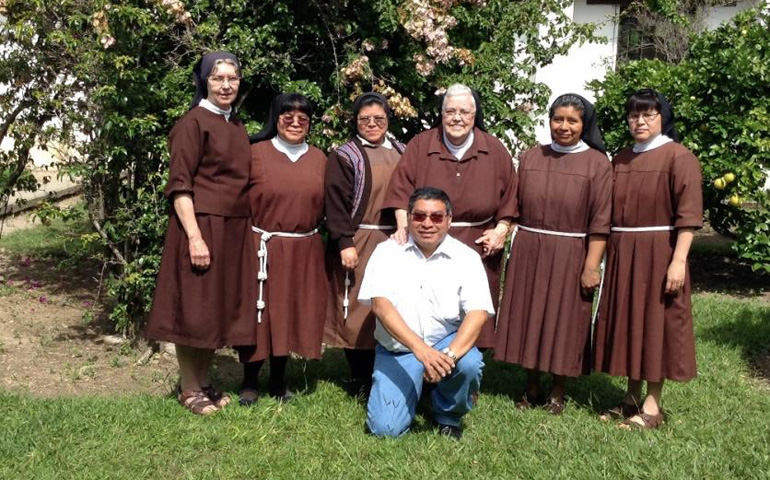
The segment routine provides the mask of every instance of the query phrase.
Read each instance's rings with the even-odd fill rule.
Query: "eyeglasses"
[[[629,114],[627,117],[628,122],[634,123],[638,123],[640,118],[641,118],[647,123],[654,121],[656,117],[661,113],[656,112],[654,113],[643,113]]]
[[[442,112],[445,117],[450,118],[454,118],[458,113],[463,119],[468,119],[473,118],[476,112],[473,110],[459,109],[461,110],[453,109],[446,109],[442,111]]]
[[[429,214],[425,212],[412,212],[411,217],[412,221],[416,223],[421,223],[429,218],[433,224],[439,224],[443,222],[447,215],[441,212],[434,212]]]
[[[296,120],[299,125],[304,126],[308,126],[310,119],[306,115],[286,113],[279,116],[279,120],[285,125],[292,125]]]
[[[357,120],[359,125],[369,125],[370,121],[374,121],[377,126],[384,127],[387,123],[387,117],[383,116],[372,116],[374,117],[366,116],[359,116]]]
[[[232,85],[238,85],[240,82],[240,78],[235,76],[230,77],[216,76],[208,77],[209,81],[214,85],[222,85],[226,82]]]

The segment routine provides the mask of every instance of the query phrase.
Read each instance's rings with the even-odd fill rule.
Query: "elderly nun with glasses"
[[[320,358],[328,289],[324,265],[324,249],[319,227],[323,216],[326,157],[319,149],[308,144],[306,140],[312,120],[312,105],[306,97],[297,93],[279,94],[272,103],[265,127],[251,139],[251,183],[250,197],[253,237],[258,259],[258,298],[254,305],[257,315],[257,338],[255,344],[238,347],[240,359],[244,364],[244,378],[238,402],[246,407],[258,399],[258,376],[264,360],[270,358],[270,371],[267,393],[280,401],[290,401],[294,395],[286,386],[286,369],[290,352],[312,359]]]
[[[477,252],[482,258],[492,299],[496,309],[499,296],[503,249],[513,220],[518,217],[517,194],[518,181],[512,158],[501,142],[485,131],[481,102],[478,94],[465,85],[455,84],[448,88],[441,102],[441,122],[437,127],[418,134],[409,143],[392,177],[383,208],[394,208],[398,229],[394,237],[399,243],[406,243],[407,213],[408,198],[416,188],[431,186],[444,190],[452,200],[453,214],[450,234]],[[495,323],[490,315],[475,345],[481,348],[492,348],[495,344]]]
[[[216,412],[228,404],[231,398],[214,389],[207,381],[207,375],[215,350],[224,346],[254,343],[256,338],[256,256],[252,242],[249,197],[249,179],[251,168],[248,137],[244,126],[233,109],[241,81],[241,67],[236,56],[226,52],[213,52],[204,56],[194,68],[193,74],[197,89],[190,110],[178,120],[169,135],[170,164],[169,177],[164,193],[172,204],[152,308],[145,334],[151,339],[175,343],[180,370],[180,404],[195,414],[208,415]]]

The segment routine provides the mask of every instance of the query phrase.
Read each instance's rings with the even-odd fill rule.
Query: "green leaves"
[[[766,53],[770,47],[770,34],[766,26],[770,16],[767,12],[752,10],[737,15],[731,23],[693,38],[687,58],[677,65],[656,61],[627,62],[602,82],[594,82],[590,87],[598,93],[597,111],[608,149],[614,153],[632,142],[624,118],[623,106],[628,95],[638,88],[649,87],[663,92],[672,101],[682,142],[698,156],[703,168],[705,209],[711,225],[721,233],[735,237],[734,248],[741,257],[752,262],[755,270],[770,271],[770,243],[767,230],[770,223],[770,201],[764,188],[770,168],[770,137],[767,132],[770,124],[770,70]],[[722,189],[716,189],[713,182],[729,173],[736,177]],[[729,198],[738,195],[740,205],[730,205]]]

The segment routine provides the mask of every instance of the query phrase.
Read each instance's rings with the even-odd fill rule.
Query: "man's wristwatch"
[[[452,361],[456,363],[458,360],[458,358],[455,352],[450,349],[452,348],[446,347],[441,352],[446,355],[452,359]]]

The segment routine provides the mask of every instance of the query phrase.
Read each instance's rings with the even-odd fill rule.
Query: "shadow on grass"
[[[752,297],[770,294],[770,275],[753,271],[748,263],[737,258],[730,246],[730,240],[717,234],[697,236],[690,254],[689,266],[692,278],[692,286],[693,292],[708,292],[729,294],[739,297]]]
[[[770,382],[770,308],[762,308],[740,307],[727,318],[716,324],[700,331],[699,338],[708,341],[712,341],[739,348],[743,358],[757,369],[760,376]]]
[[[599,413],[619,403],[624,394],[624,390],[618,386],[618,381],[607,375],[599,373],[568,379],[566,386],[566,396],[575,407]],[[526,385],[526,371],[519,366],[493,360],[491,352],[486,352],[485,357],[485,366],[481,392],[485,394],[505,397],[512,402],[519,401],[524,394]],[[544,373],[541,377],[541,388],[544,393],[548,393],[552,386],[552,376]]]

